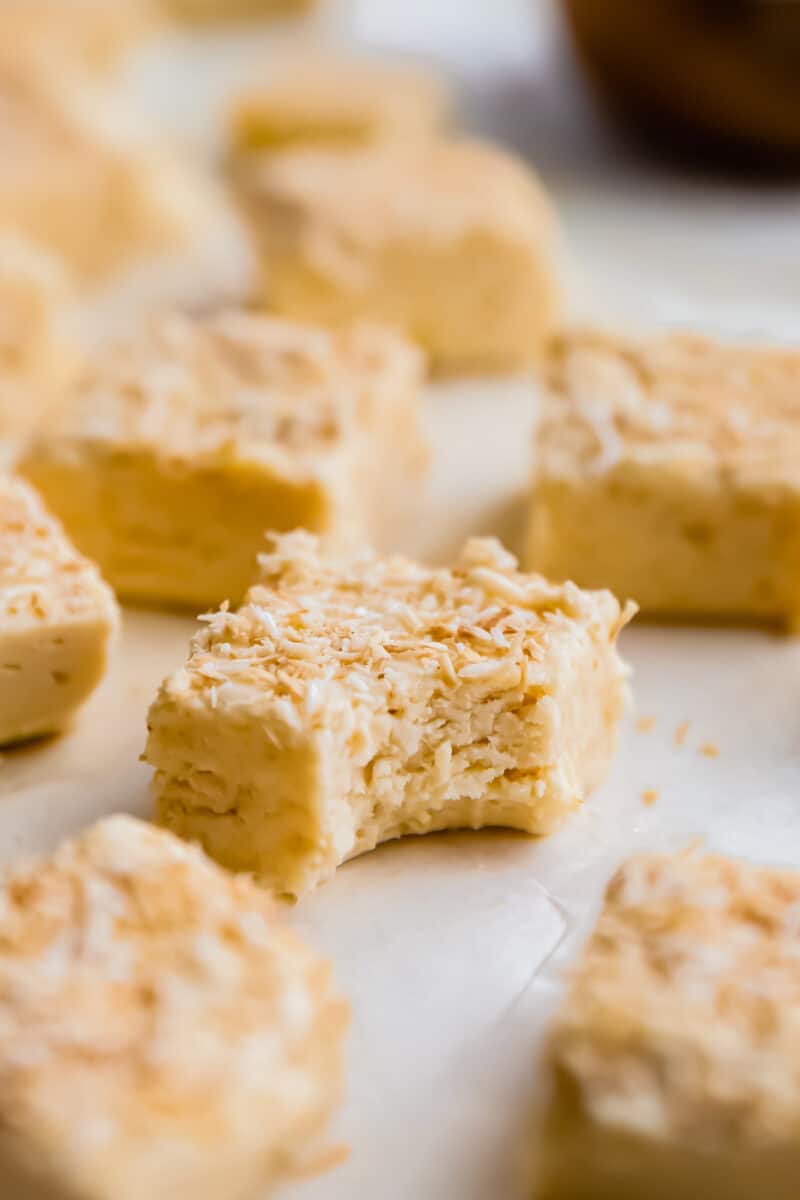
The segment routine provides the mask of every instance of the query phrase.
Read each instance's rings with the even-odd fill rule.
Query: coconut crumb
[[[636,722],[636,726],[637,731],[645,733],[650,732],[656,727],[656,716],[641,716]]]
[[[674,733],[674,744],[679,747],[683,746],[689,731],[691,723],[688,719],[679,724]]]
[[[719,747],[714,742],[705,742],[700,747],[700,752],[703,756],[711,758],[719,757],[720,753]]]

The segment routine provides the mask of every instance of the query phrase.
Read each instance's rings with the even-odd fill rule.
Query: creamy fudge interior
[[[51,427],[28,449],[20,468],[52,505],[80,549],[95,559],[120,595],[135,602],[202,606],[240,600],[258,573],[256,559],[268,530],[312,529],[341,544],[363,540],[383,496],[418,476],[426,461],[417,392],[421,368],[418,353],[390,333],[364,327],[339,341],[322,330],[237,312],[196,319],[175,315],[158,319],[142,335],[111,346],[88,364]]]
[[[7,744],[58,731],[65,726],[78,706],[86,700],[105,674],[110,643],[117,625],[117,609],[111,590],[103,583],[95,566],[75,551],[57,522],[50,516],[33,490],[22,480],[0,476],[0,744]]]
[[[589,594],[517,572],[515,560],[493,540],[470,541],[453,569],[432,569],[405,560],[364,554],[346,560],[321,557],[316,540],[300,532],[277,540],[275,550],[261,559],[261,578],[240,610],[210,613],[185,666],[168,677],[150,711],[146,758],[154,767],[158,818],[176,832],[201,842],[210,854],[231,868],[252,871],[277,890],[297,895],[330,876],[339,864],[391,838],[449,828],[507,826],[538,835],[554,830],[604,776],[612,754],[625,691],[625,670],[614,647],[617,634],[630,615],[609,593]]]
[[[800,873],[693,853],[642,856],[627,862],[611,883],[598,926],[572,976],[567,997],[548,1039],[545,1059],[550,1095],[540,1151],[540,1200],[672,1200],[679,1196],[718,1200],[787,1200],[796,1195],[800,1157],[796,998],[800,984],[800,960],[797,953],[797,916],[800,904]]]
[[[633,598],[646,613],[796,622],[800,611],[800,478],[796,450],[800,440],[800,351],[724,344],[694,335],[676,334],[647,340],[577,330],[557,342],[550,357],[549,390],[538,438],[527,563],[555,578],[571,578],[586,587],[606,586]]]

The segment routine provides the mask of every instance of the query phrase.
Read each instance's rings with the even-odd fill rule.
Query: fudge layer
[[[233,153],[238,156],[284,149],[301,144],[347,149],[386,141],[429,138],[442,128],[449,113],[450,97],[442,77],[421,67],[365,59],[325,57],[308,53],[281,58],[264,68],[264,79],[244,90],[235,100],[230,117],[230,133]]]
[[[558,316],[561,300],[557,278],[558,240],[556,217],[545,191],[522,162],[493,147],[476,142],[434,139],[411,144],[407,141],[347,152],[310,148],[269,155],[241,172],[241,192],[263,259],[263,302],[280,313],[333,325],[343,325],[365,315],[396,325],[425,349],[436,369],[453,371],[510,370],[535,361]]]
[[[638,339],[577,330],[556,341],[549,360],[548,387],[538,438],[527,563],[555,578],[570,578],[587,587],[606,586],[634,598],[645,612],[676,616],[774,620],[795,623],[800,615],[800,476],[795,448],[800,440],[800,350],[728,345],[688,333]]]
[[[66,317],[71,296],[68,278],[61,261],[43,248],[15,234],[0,229],[0,445],[10,450],[18,439],[32,432],[58,402],[70,376],[77,366],[77,351],[67,330]]]
[[[110,643],[117,626],[117,608],[111,591],[101,579],[96,567],[73,548],[59,523],[51,517],[34,491],[21,479],[0,475],[0,745],[60,731],[104,676]]]
[[[263,890],[223,873],[194,848],[135,819],[112,816],[60,848],[51,858],[10,872],[0,891],[0,1192],[20,1200],[258,1200],[284,1178],[307,1165],[341,1090],[343,1037],[348,1008],[334,990],[328,968],[286,931]]]
[[[120,596],[138,602],[202,606],[240,600],[257,575],[256,559],[267,531],[306,527],[340,543],[365,539],[383,498],[415,481],[427,458],[419,423],[418,384],[422,368],[418,352],[390,333],[364,326],[338,338],[314,328],[236,311],[195,319],[174,314],[157,320],[139,336],[101,351],[77,381],[56,422],[34,442],[19,467],[41,491],[80,548],[96,560]]]
[[[202,174],[185,166],[162,145],[152,141],[108,95],[43,61],[0,52],[0,226],[15,229],[64,257],[80,283],[100,284],[124,269],[199,247],[201,238],[211,236],[224,211],[215,188]]]
[[[261,558],[261,578],[239,610],[207,614],[186,663],[165,680],[150,710],[145,759],[156,768],[154,786],[159,820],[231,868],[250,871],[279,892],[297,895],[331,876],[338,865],[388,839],[449,828],[505,826],[540,835],[555,829],[607,772],[625,695],[626,671],[615,649],[616,636],[631,614],[608,592],[589,593],[519,573],[514,559],[494,539],[469,541],[453,568],[433,568],[365,552],[347,559],[324,557],[312,536],[299,532],[276,539],[273,551]]]
[[[707,1200],[790,1200],[797,1195],[800,1155],[800,873],[687,853],[678,856],[642,855],[628,862],[611,883],[597,928],[574,972],[566,1002],[557,1017],[545,1052],[550,1098],[544,1133],[537,1200],[657,1200],[691,1197]]]

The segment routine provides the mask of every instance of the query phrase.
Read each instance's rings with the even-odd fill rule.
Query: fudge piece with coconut
[[[239,601],[257,574],[256,558],[266,531],[303,527],[326,535],[332,543],[364,540],[384,498],[408,485],[428,460],[420,428],[419,382],[422,369],[419,353],[390,332],[363,326],[337,338],[319,329],[237,312],[194,319],[177,314],[157,320],[143,334],[100,352],[77,381],[57,421],[31,445],[19,468],[37,485],[81,550],[93,557],[121,596],[139,602],[202,606]]]
[[[800,1168],[800,1030],[798,1025],[800,873],[690,853],[640,856],[626,863],[610,885],[598,926],[573,975],[568,995],[549,1037],[546,1054],[550,1090],[536,1196],[544,1200],[670,1200],[680,1196],[717,1200],[794,1200]]]
[[[449,93],[441,76],[423,67],[364,59],[325,57],[309,54],[280,59],[264,69],[265,79],[247,88],[237,97],[230,118],[232,149],[237,157],[305,144],[345,149],[389,141],[417,140],[431,137],[443,127],[450,108]]]
[[[528,565],[557,579],[570,578],[587,587],[607,586],[635,599],[645,612],[675,616],[771,620],[796,624],[800,616],[800,472],[796,450],[800,442],[800,350],[725,344],[698,335],[674,334],[642,339],[577,330],[556,341],[549,362],[548,392],[538,438],[528,555]]]
[[[436,368],[447,371],[509,370],[535,362],[560,313],[560,290],[557,278],[558,238],[555,214],[543,188],[523,163],[491,145],[463,140],[402,141],[343,153],[328,149],[297,149],[265,157],[240,173],[242,194],[263,258],[263,302],[289,316],[340,326],[366,315],[395,325],[423,347]]]
[[[0,744],[6,744],[61,730],[99,683],[105,672],[110,642],[117,626],[117,607],[110,589],[103,583],[95,566],[76,551],[59,525],[45,509],[39,497],[23,480],[0,475]]]
[[[17,1200],[251,1200],[272,1193],[273,1184],[313,1163],[314,1146],[339,1098],[342,1084],[342,1043],[348,1008],[335,991],[328,969],[286,929],[265,892],[247,880],[228,876],[194,848],[133,818],[112,816],[61,847],[51,858],[10,871],[0,892],[0,1192]]]
[[[48,61],[35,62],[0,52],[0,227],[13,228],[65,258],[78,282],[95,286],[130,268],[200,254],[204,240],[216,236],[217,225],[229,219],[229,210],[205,175],[187,166],[140,128],[129,112],[88,83],[52,68]]]
[[[0,447],[11,453],[19,439],[31,433],[56,405],[78,361],[77,350],[67,330],[67,313],[71,295],[67,274],[60,260],[41,247],[15,234],[0,229]]]
[[[210,613],[186,664],[166,679],[150,711],[146,758],[154,767],[158,817],[167,827],[202,844],[213,857],[235,869],[251,871],[280,893],[299,894],[331,876],[338,865],[390,838],[444,829],[506,826],[541,835],[557,827],[603,777],[613,752],[625,691],[625,671],[614,644],[629,615],[609,592],[589,593],[518,573],[515,560],[493,539],[469,541],[453,568],[433,568],[368,553],[337,561],[320,555],[316,539],[299,532],[279,539],[261,562],[261,577],[239,611]]]

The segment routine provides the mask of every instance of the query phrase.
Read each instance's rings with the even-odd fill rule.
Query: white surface
[[[311,942],[331,956],[354,1004],[349,1099],[336,1128],[353,1152],[343,1168],[290,1191],[299,1200],[530,1200],[525,1178],[539,1039],[564,966],[590,923],[605,882],[620,860],[635,847],[677,847],[696,835],[725,851],[764,860],[800,862],[800,644],[761,632],[636,627],[624,635],[623,650],[634,664],[637,713],[657,718],[652,733],[637,732],[630,720],[612,777],[562,833],[540,843],[505,833],[413,839],[387,847],[344,868],[334,881],[292,911],[291,918]],[[797,190],[761,191],[687,182],[658,170],[637,167],[582,111],[548,52],[549,13],[521,0],[363,0],[334,32],[358,36],[439,57],[460,72],[468,108],[481,127],[502,135],[538,161],[561,206],[582,283],[581,304],[606,317],[677,322],[792,337],[800,317],[800,229]],[[8,755],[0,766],[0,850],[3,859],[51,846],[61,835],[107,810],[147,811],[147,770],[136,760],[143,744],[146,706],[162,673],[181,660],[192,621],[128,612],[114,670],[70,736]],[[431,392],[429,408],[437,455],[425,513],[397,531],[397,544],[429,557],[447,557],[467,532],[495,530],[512,539],[520,527],[534,400],[525,380],[451,384]],[[204,44],[179,71],[162,73],[162,86],[197,78],[197,61],[215,62],[220,95],[230,83],[235,53],[253,58],[253,47],[231,39],[223,63]],[[197,106],[189,102],[175,109],[188,139],[198,135]],[[684,746],[676,746],[673,732],[685,720],[692,722]],[[646,808],[640,794],[651,787],[660,792],[656,805]],[[719,758],[702,755],[704,742],[718,746]]]

